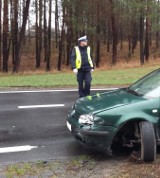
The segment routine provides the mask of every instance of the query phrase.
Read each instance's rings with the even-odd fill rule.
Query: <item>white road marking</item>
[[[58,107],[63,107],[66,105],[62,104],[52,104],[48,105],[34,105],[22,106],[18,106],[19,109],[24,109],[37,108],[45,108]]]
[[[21,152],[32,151],[30,150],[35,149],[39,147],[37,146],[33,146],[28,145],[24,146],[10,147],[0,148],[0,153],[10,153],[17,152]]]
[[[75,89],[58,89],[60,90],[56,89],[58,90],[25,90],[11,91],[0,91],[0,94],[5,94],[20,93],[38,93],[53,92],[76,92],[79,90]],[[91,91],[103,91],[112,90],[119,89],[117,88],[97,88],[95,89],[91,89]]]

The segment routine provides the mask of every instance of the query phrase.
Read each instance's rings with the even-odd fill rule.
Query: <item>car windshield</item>
[[[142,96],[154,98],[156,97],[160,97],[160,69],[158,69],[156,70],[139,80],[128,88],[128,92],[129,92],[138,96]]]

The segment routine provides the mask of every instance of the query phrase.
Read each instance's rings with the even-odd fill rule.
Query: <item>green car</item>
[[[113,146],[132,147],[135,151],[139,150],[140,155],[140,159],[145,162],[153,162],[156,158],[156,153],[157,147],[160,143],[160,69],[157,69],[144,77],[129,87],[125,88],[121,88],[103,93],[78,99],[73,106],[67,117],[67,126],[70,131],[76,140],[85,146],[89,148],[95,148],[102,151],[112,154]]]

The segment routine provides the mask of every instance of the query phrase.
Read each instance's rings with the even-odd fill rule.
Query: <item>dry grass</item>
[[[144,64],[146,65],[141,66],[139,61],[137,60],[133,61],[129,61],[128,63],[124,61],[121,61],[117,62],[117,64],[113,66],[110,64],[101,64],[100,68],[96,69],[99,70],[111,70],[124,69],[139,68],[148,67],[152,67],[150,66],[155,67],[153,66],[157,67],[160,66],[160,58],[156,58],[158,59],[151,59],[146,63]]]
[[[142,66],[140,66],[139,55],[139,45],[138,45],[133,54],[129,57],[128,52],[128,43],[124,41],[123,45],[123,49],[120,49],[120,44],[118,45],[117,50],[117,61],[116,65],[113,66],[111,62],[112,56],[112,49],[110,49],[110,52],[107,52],[107,48],[106,45],[102,45],[101,48],[100,55],[101,53],[100,60],[100,68],[96,69],[98,70],[111,70],[131,68],[138,68]],[[21,58],[20,67],[19,71],[21,75],[21,73],[28,74],[32,73],[33,74],[42,74],[46,72],[46,64],[44,61],[44,51],[42,51],[42,55],[41,66],[39,69],[35,69],[35,43],[33,38],[30,44],[26,39],[26,41],[25,45],[23,48]],[[160,50],[155,51],[154,46],[155,48],[155,45],[153,41],[151,48],[150,46],[150,57],[149,62],[145,62],[145,66],[159,66],[160,64]],[[58,49],[55,48],[55,44],[54,43],[52,47],[51,66],[51,73],[57,73],[57,65],[58,53]],[[68,66],[64,65],[65,61],[63,61],[62,68],[62,72],[70,72],[71,70],[71,66]],[[10,56],[9,63],[9,68],[10,74],[12,71],[12,59]],[[65,55],[63,55],[63,59],[67,59]]]
[[[104,155],[91,156],[87,155],[80,155],[82,156],[73,157],[72,159],[64,160],[57,160],[48,162],[42,161],[35,163],[22,163],[12,164],[7,166],[3,166],[0,170],[1,171],[0,176],[9,178],[18,177],[42,177],[61,178],[59,177],[68,178],[105,178],[159,178],[160,172],[160,158],[158,154],[155,162],[146,164],[144,163],[139,163],[130,161],[128,157],[119,156],[119,157],[110,158]]]
[[[139,44],[132,55],[129,57],[128,52],[128,43],[126,42],[123,43],[123,48],[121,51],[120,46],[121,45],[118,45],[117,56],[117,61],[116,65],[112,65],[112,60],[111,62],[112,57],[111,52],[107,52],[106,50],[106,46],[102,46],[101,53],[101,62],[99,71],[100,70],[104,70],[123,69],[134,68],[154,66],[160,66],[160,50],[155,51],[154,46],[155,46],[153,42],[151,49],[150,47],[150,57],[148,63],[146,60],[144,66],[141,66],[139,56]]]

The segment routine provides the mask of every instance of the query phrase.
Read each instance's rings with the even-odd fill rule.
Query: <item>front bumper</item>
[[[96,150],[104,152],[110,155],[112,154],[111,147],[114,137],[117,132],[117,128],[116,128],[112,126],[99,126],[91,125],[93,126],[80,125],[76,125],[73,123],[67,121],[67,125],[68,129],[69,129],[76,140],[81,144],[87,148],[94,150]]]

